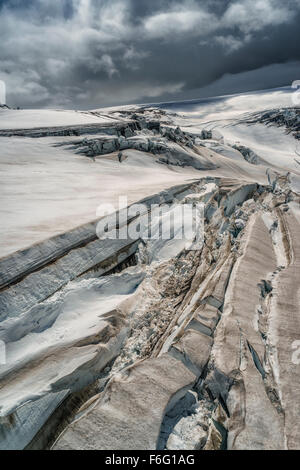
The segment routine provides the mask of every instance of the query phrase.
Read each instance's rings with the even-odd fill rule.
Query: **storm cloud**
[[[300,0],[169,0],[0,0],[0,78],[6,82],[8,105],[24,107],[61,107],[86,109],[119,104],[163,101],[179,98],[194,98],[288,85],[294,80],[300,79]]]

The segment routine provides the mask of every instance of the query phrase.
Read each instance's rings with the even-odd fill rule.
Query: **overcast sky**
[[[288,85],[295,80],[300,80],[300,0],[0,0],[0,78],[7,83],[7,101],[10,106],[30,107],[93,108],[121,104],[167,101],[182,98],[188,99]]]

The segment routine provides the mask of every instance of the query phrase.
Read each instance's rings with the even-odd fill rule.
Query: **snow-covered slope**
[[[0,129],[24,129],[33,128],[54,127],[78,125],[93,124],[101,124],[110,123],[115,121],[112,117],[106,116],[96,116],[90,113],[86,113],[77,111],[55,110],[34,110],[36,109],[29,110],[0,109]]]
[[[264,449],[299,448],[300,440],[298,391],[300,376],[299,365],[293,363],[293,349],[300,337],[299,311],[299,245],[300,159],[298,155],[297,112],[285,111],[293,106],[291,90],[281,89],[185,102],[103,109],[90,112],[0,109],[0,172],[1,195],[0,222],[0,346],[5,346],[6,358],[0,366],[0,449],[20,449],[25,448],[90,449]],[[152,204],[169,211],[157,215],[152,228],[156,234],[168,213],[173,214],[174,228],[178,232],[176,214],[188,203],[196,207],[204,203],[204,241],[196,249],[188,250],[188,239],[147,239],[148,224],[147,213]],[[111,203],[118,210],[118,196],[127,196],[127,205],[142,201],[144,211],[121,225],[130,229],[142,226],[141,234],[133,239],[98,239],[99,205]],[[260,114],[275,108],[280,121],[260,120]]]
[[[276,165],[290,169],[299,170],[299,166],[295,161],[296,151],[300,144],[290,135],[286,134],[285,129],[257,124],[249,125],[244,123],[245,118],[253,113],[263,112],[267,110],[293,107],[293,96],[295,92],[292,88],[275,89],[258,93],[252,92],[248,94],[219,97],[203,100],[178,103],[168,103],[158,105],[163,109],[176,112],[182,120],[178,120],[183,129],[196,132],[200,129],[212,130],[223,137],[222,142],[229,145],[240,143],[252,149],[271,165]]]
[[[129,203],[178,183],[199,177],[199,172],[189,165],[184,168],[160,165],[150,154],[143,152],[142,144],[152,136],[142,131],[140,151],[136,142],[132,142],[129,158],[120,165],[116,156],[111,150],[118,151],[113,141],[114,130],[132,120],[136,107],[106,109],[88,113],[69,111],[33,110],[0,110],[1,153],[0,158],[1,169],[0,180],[2,190],[0,214],[0,255],[5,256],[17,250],[95,219],[98,206],[104,202],[116,204],[118,195],[127,195]],[[161,108],[175,110],[178,114],[169,118],[152,112],[152,119],[170,122],[172,126],[180,125],[183,131],[198,134],[204,129],[214,129],[217,139],[207,143],[207,148],[214,150],[220,155],[230,155],[233,160],[240,159],[233,171],[262,179],[264,172],[245,165],[241,155],[231,149],[232,145],[242,143],[270,164],[297,171],[300,167],[295,160],[296,141],[282,129],[257,125],[248,126],[243,124],[237,125],[238,119],[247,112],[267,108],[273,104],[290,106],[292,95],[285,90],[270,92],[212,99],[208,101],[197,101],[160,105]],[[107,150],[112,153],[110,158],[87,159],[80,155],[74,146],[55,147],[69,141],[81,141],[85,138],[98,141],[107,141]],[[230,161],[218,163],[219,170],[214,175],[231,175]],[[32,129],[37,129],[37,136],[44,132],[46,137],[36,139],[36,133]],[[246,170],[240,170],[244,165]]]

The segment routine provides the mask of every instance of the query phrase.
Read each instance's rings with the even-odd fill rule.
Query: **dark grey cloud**
[[[300,51],[299,46],[300,0],[203,0],[62,0],[58,3],[51,0],[0,0],[0,78],[7,83],[8,102],[13,106],[89,108],[136,102],[150,102],[197,97],[237,92],[286,85],[300,77]]]

